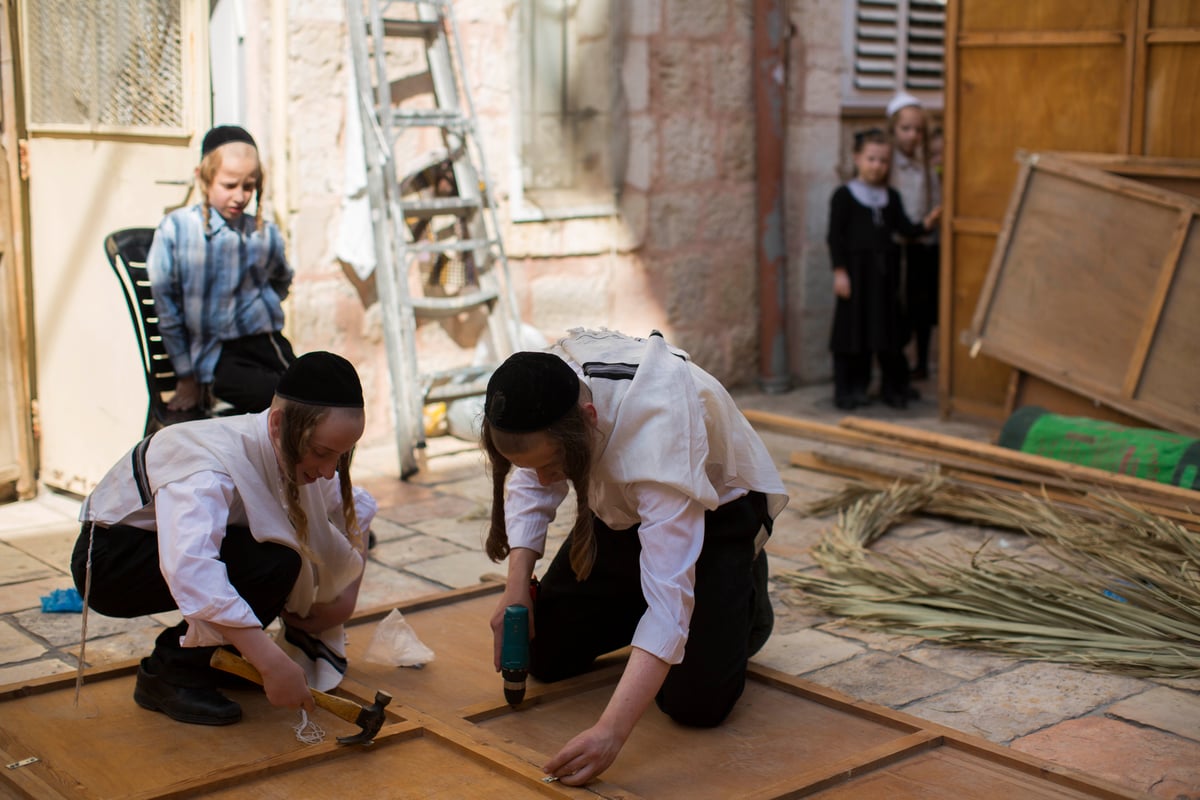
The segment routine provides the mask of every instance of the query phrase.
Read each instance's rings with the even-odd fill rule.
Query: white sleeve
[[[226,643],[207,623],[215,623],[230,627],[261,627],[261,623],[249,605],[237,592],[229,581],[226,566],[219,558],[228,522],[228,510],[235,496],[235,485],[229,475],[213,472],[199,472],[180,480],[163,485],[155,495],[155,505],[161,570],[183,617],[189,621],[189,631],[183,642],[187,647]]]
[[[699,502],[672,488],[653,484],[638,484],[631,488],[637,499],[640,521],[638,535],[642,546],[640,560],[642,590],[648,606],[635,632],[631,643],[673,665],[683,660],[693,608],[696,564],[704,543],[704,508]]]
[[[506,485],[505,514],[507,535],[510,548],[524,547],[533,550],[540,555],[544,554],[548,526],[555,518],[557,509],[569,492],[569,482],[565,480],[557,482],[547,487],[540,484],[535,470],[515,467],[510,474]]]

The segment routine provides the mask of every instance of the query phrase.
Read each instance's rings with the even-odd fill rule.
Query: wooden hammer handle
[[[248,661],[223,648],[217,647],[210,660],[211,666],[263,685],[263,678],[259,671]],[[326,710],[351,723],[358,724],[359,716],[364,708],[355,702],[310,688],[308,688],[317,706]]]

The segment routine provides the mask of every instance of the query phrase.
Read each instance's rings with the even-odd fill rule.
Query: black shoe
[[[149,710],[162,712],[172,719],[183,723],[210,725],[226,725],[238,722],[242,716],[241,706],[230,700],[215,689],[177,686],[169,683],[162,677],[148,672],[144,658],[137,672],[134,700],[141,707]]]
[[[749,637],[747,657],[752,656],[760,650],[771,634],[773,627],[774,615],[768,589],[768,578],[769,574],[766,550],[762,550],[754,561],[752,566],[755,590],[754,614]]]
[[[373,531],[369,529],[368,532],[368,545],[367,543],[368,550],[374,549],[377,543],[376,535]]]
[[[854,410],[859,405],[854,398],[835,397],[834,402],[835,407],[841,410]]]
[[[910,385],[905,390],[905,395],[906,400],[913,401],[919,400],[921,396],[920,391]]]
[[[881,395],[882,402],[890,408],[902,410],[907,408],[908,400],[904,395],[890,394]]]

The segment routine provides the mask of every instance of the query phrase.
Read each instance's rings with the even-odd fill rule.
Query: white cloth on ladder
[[[363,135],[353,68],[347,70],[348,80],[346,96],[344,138],[344,179],[341,213],[335,246],[335,256],[341,261],[351,266],[360,279],[365,280],[372,274],[376,265],[375,239],[373,232]],[[352,56],[348,54],[346,64],[353,66]]]

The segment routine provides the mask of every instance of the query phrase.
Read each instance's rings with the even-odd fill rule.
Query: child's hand
[[[177,379],[175,392],[167,406],[169,410],[176,411],[193,409],[198,405],[200,398],[200,389],[198,381],[192,376]]]
[[[923,219],[923,224],[926,229],[932,231],[940,219],[942,212],[942,207],[939,205],[929,212],[929,214]]]
[[[851,296],[851,282],[847,271],[843,268],[836,268],[834,271],[834,283],[833,285],[835,296],[842,299],[849,299]]]

